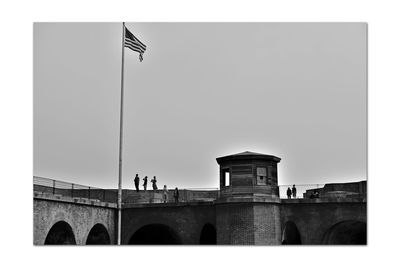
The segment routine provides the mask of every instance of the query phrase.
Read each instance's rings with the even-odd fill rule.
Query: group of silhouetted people
[[[134,181],[135,187],[137,192],[139,192],[139,187],[140,179],[138,175],[137,173],[134,179]],[[151,181],[153,190],[157,190],[157,180],[155,175]],[[143,186],[145,192],[147,190],[147,186],[148,178],[146,175],[143,179]]]
[[[288,199],[291,199],[293,195],[293,198],[296,198],[297,192],[297,190],[294,184],[292,188],[292,190],[289,186],[286,192],[287,194]]]
[[[286,192],[287,196],[288,199],[295,198],[296,198],[297,193],[297,189],[296,188],[294,184],[292,188],[288,187]],[[319,198],[319,194],[318,190],[313,190],[313,191],[309,196],[310,199]]]
[[[168,202],[168,190],[166,185],[164,185],[163,190],[163,197],[164,203]],[[134,181],[136,192],[139,192],[139,187],[140,179],[138,175],[138,174],[135,175]],[[150,181],[152,184],[153,191],[155,191],[158,189],[157,186],[157,180],[155,175],[151,181]],[[180,202],[179,201],[179,191],[177,187],[176,187],[173,195],[176,203]],[[147,187],[148,177],[146,176],[142,179],[143,181],[143,187],[144,191],[147,191]]]

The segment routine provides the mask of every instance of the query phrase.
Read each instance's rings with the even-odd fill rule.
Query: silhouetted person
[[[147,189],[147,183],[148,179],[146,175],[143,179],[144,182],[143,183],[144,191],[148,190]]]
[[[176,187],[174,191],[174,195],[175,203],[178,203],[179,201],[179,191],[177,187]]]
[[[137,192],[139,192],[139,185],[140,179],[138,175],[137,173],[134,179],[134,181],[135,187]]]
[[[151,181],[152,183],[152,187],[154,191],[158,189],[157,186],[156,182],[157,183],[156,177],[155,175]]]
[[[164,202],[165,204],[168,200],[168,190],[166,185],[164,185],[163,192],[164,198]]]
[[[294,198],[296,198],[297,189],[296,189],[295,185],[293,185],[292,190],[293,199]]]
[[[289,199],[291,199],[292,192],[289,186],[286,193],[287,193],[288,200]]]

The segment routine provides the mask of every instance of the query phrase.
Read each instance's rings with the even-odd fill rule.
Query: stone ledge
[[[75,204],[85,205],[101,207],[112,208],[117,208],[117,203],[101,202],[100,200],[96,199],[90,199],[80,198],[74,197],[76,198],[68,197],[64,197],[61,195],[56,195],[45,193],[38,192],[34,192],[34,199],[45,200],[63,202]]]
[[[325,198],[317,198],[311,199],[307,198],[301,199],[281,199],[281,203],[283,204],[312,203],[367,203],[366,198],[327,198],[323,197]]]
[[[205,206],[214,205],[214,201],[199,201],[195,202],[184,202],[176,203],[172,202],[168,203],[123,203],[122,205],[122,209],[133,208],[140,208],[159,207],[174,207],[193,206]]]
[[[243,197],[236,196],[233,196],[229,197],[225,197],[221,198],[214,202],[217,204],[234,203],[273,203],[277,204],[281,203],[281,199],[276,197],[272,197],[254,196],[241,196]]]

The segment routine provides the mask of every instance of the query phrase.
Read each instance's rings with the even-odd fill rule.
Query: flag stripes
[[[139,53],[139,58],[141,62],[143,59],[143,53],[144,53],[146,49],[146,45],[145,45],[139,40],[125,27],[125,47],[126,47],[134,51]]]

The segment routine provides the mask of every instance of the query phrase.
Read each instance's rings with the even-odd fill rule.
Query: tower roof
[[[216,159],[218,163],[229,160],[244,160],[242,159],[249,160],[255,159],[268,160],[272,160],[278,163],[279,161],[280,163],[281,158],[271,155],[263,154],[249,151],[245,151],[243,152],[226,156],[220,157]]]

